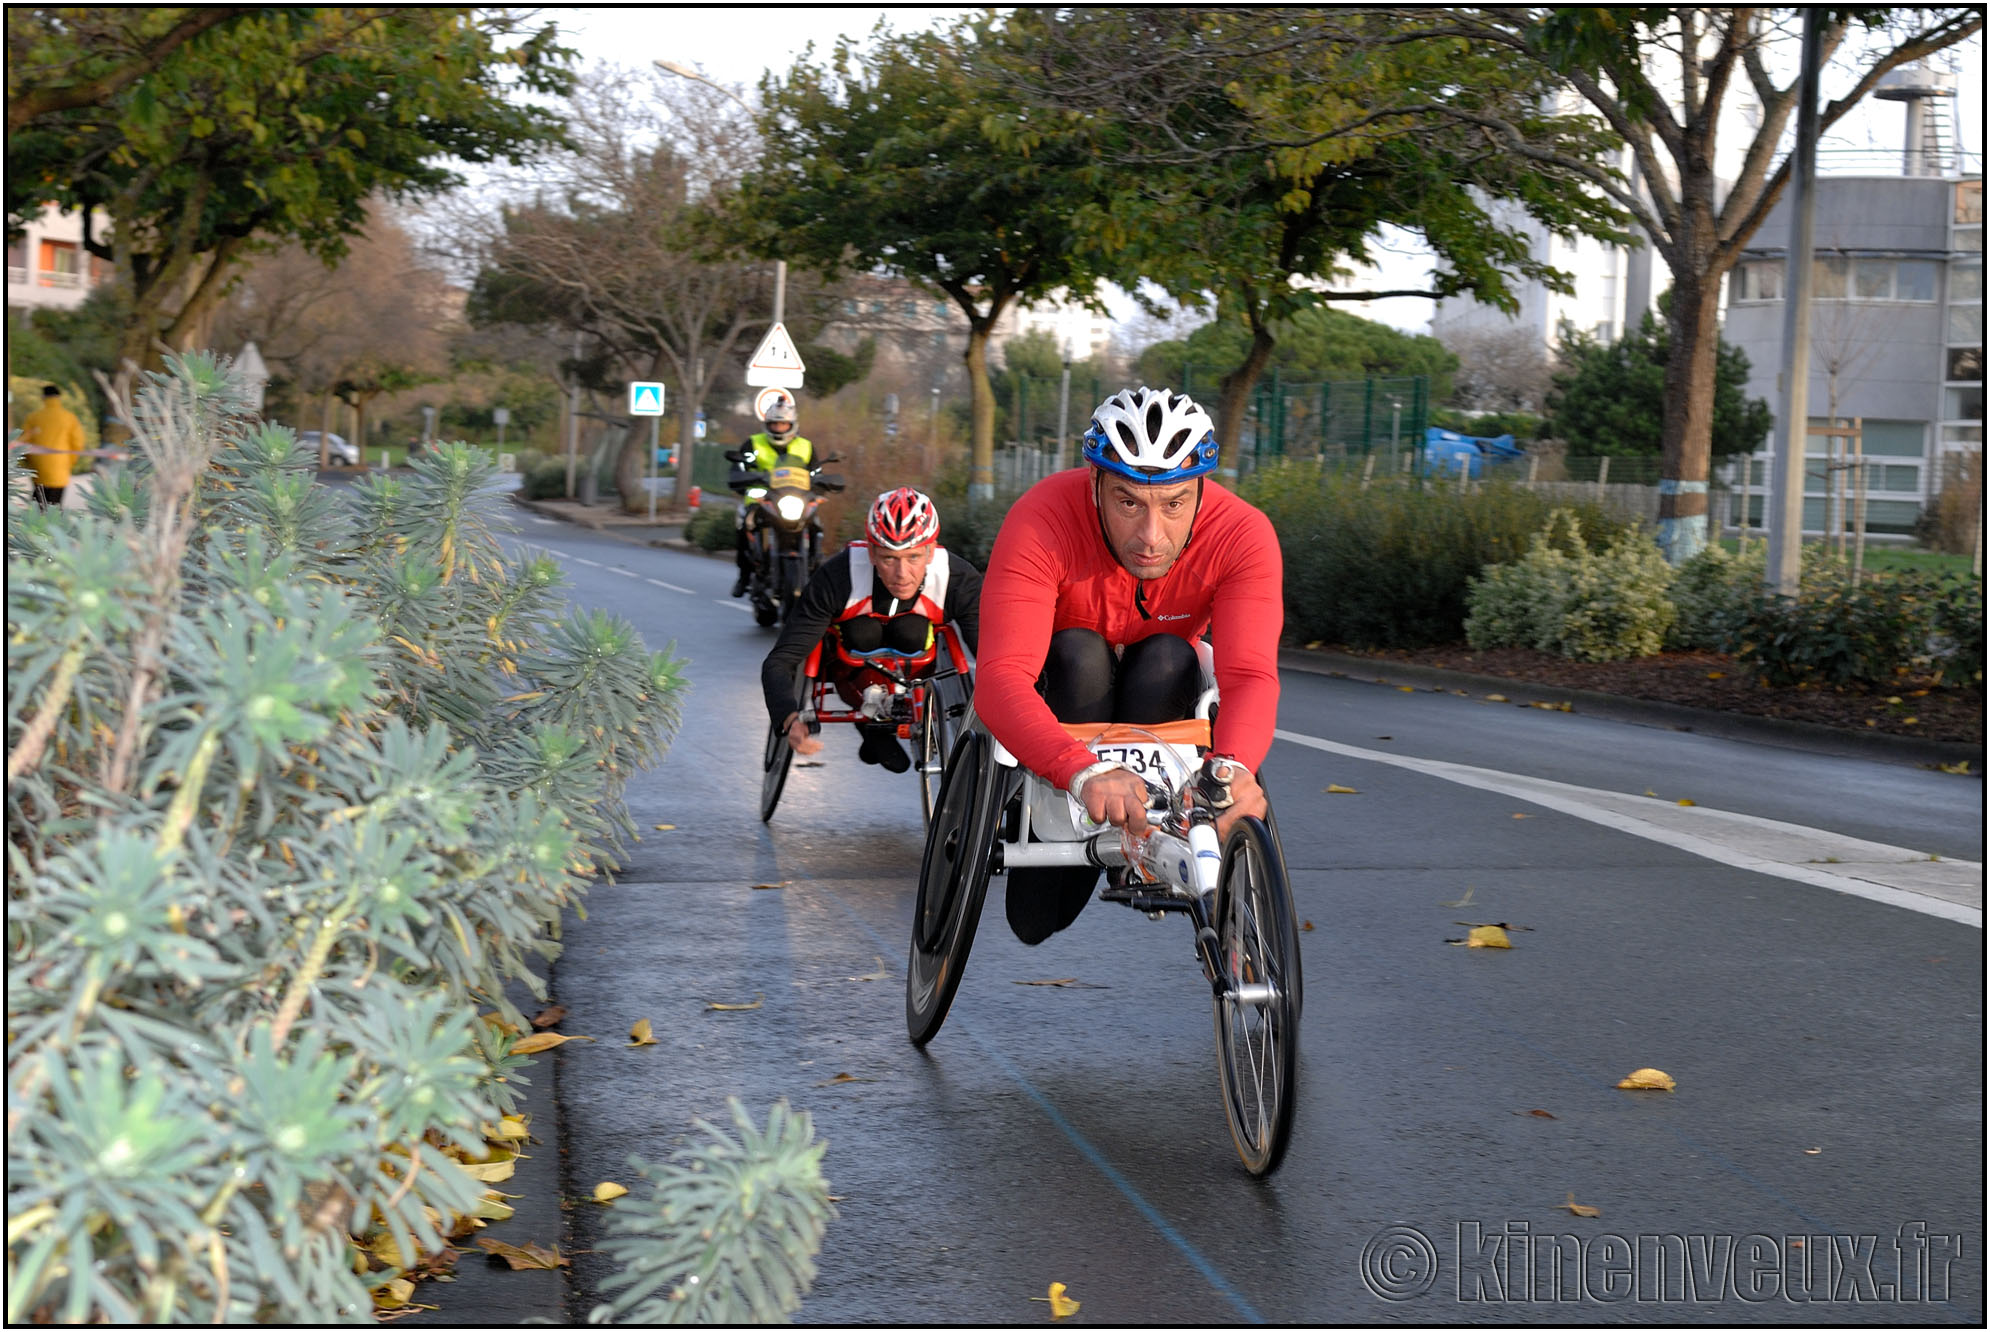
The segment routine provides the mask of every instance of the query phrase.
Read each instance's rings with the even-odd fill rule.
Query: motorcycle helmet
[[[784,394],[769,404],[763,417],[763,428],[770,439],[776,442],[783,442],[796,433],[797,412],[793,400]]]
[[[938,511],[929,497],[915,489],[902,487],[879,495],[870,508],[866,523],[867,536],[874,547],[892,552],[901,551],[936,541],[939,533]]]

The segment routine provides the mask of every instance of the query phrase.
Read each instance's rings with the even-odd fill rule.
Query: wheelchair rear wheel
[[[1233,1143],[1249,1174],[1262,1177],[1277,1168],[1289,1140],[1294,1110],[1300,1008],[1298,931],[1286,871],[1273,835],[1264,822],[1250,816],[1239,820],[1226,840],[1216,899],[1218,951],[1225,974],[1225,992],[1214,1000],[1214,1021],[1224,1105]]]
[[[769,822],[780,801],[795,753],[784,732],[770,721],[763,753],[763,782],[759,815],[763,822]],[[806,706],[809,700],[811,680],[803,666],[796,674],[796,691]]]
[[[936,809],[927,831],[907,967],[906,1011],[908,1036],[921,1047],[940,1030],[954,997],[973,941],[989,878],[997,812],[1006,776],[993,761],[986,735],[971,729],[961,734],[947,764]]]

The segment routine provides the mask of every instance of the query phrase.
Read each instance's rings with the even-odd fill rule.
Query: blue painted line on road
[[[1179,1251],[1214,1290],[1226,1298],[1246,1322],[1261,1325],[1267,1321],[1252,1304],[1224,1278],[1216,1266],[1170,1223],[1108,1159],[1055,1106],[1012,1061],[983,1036],[971,1023],[957,1014],[950,1017],[1001,1070],[1020,1087],[1084,1158],[1109,1180],[1160,1235]],[[830,890],[828,894],[880,949],[889,952],[893,947],[839,895]]]

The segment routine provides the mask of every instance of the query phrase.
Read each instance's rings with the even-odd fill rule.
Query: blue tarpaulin
[[[1474,478],[1484,475],[1489,466],[1516,461],[1527,456],[1511,434],[1488,438],[1467,436],[1435,426],[1427,428],[1422,464],[1424,474],[1455,477],[1466,471]]]

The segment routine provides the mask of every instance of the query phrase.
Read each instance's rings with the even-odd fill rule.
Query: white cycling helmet
[[[1202,408],[1186,395],[1144,387],[1115,393],[1100,405],[1084,438],[1084,456],[1089,463],[1146,484],[1165,484],[1201,476],[1215,469],[1219,453],[1212,420]]]

